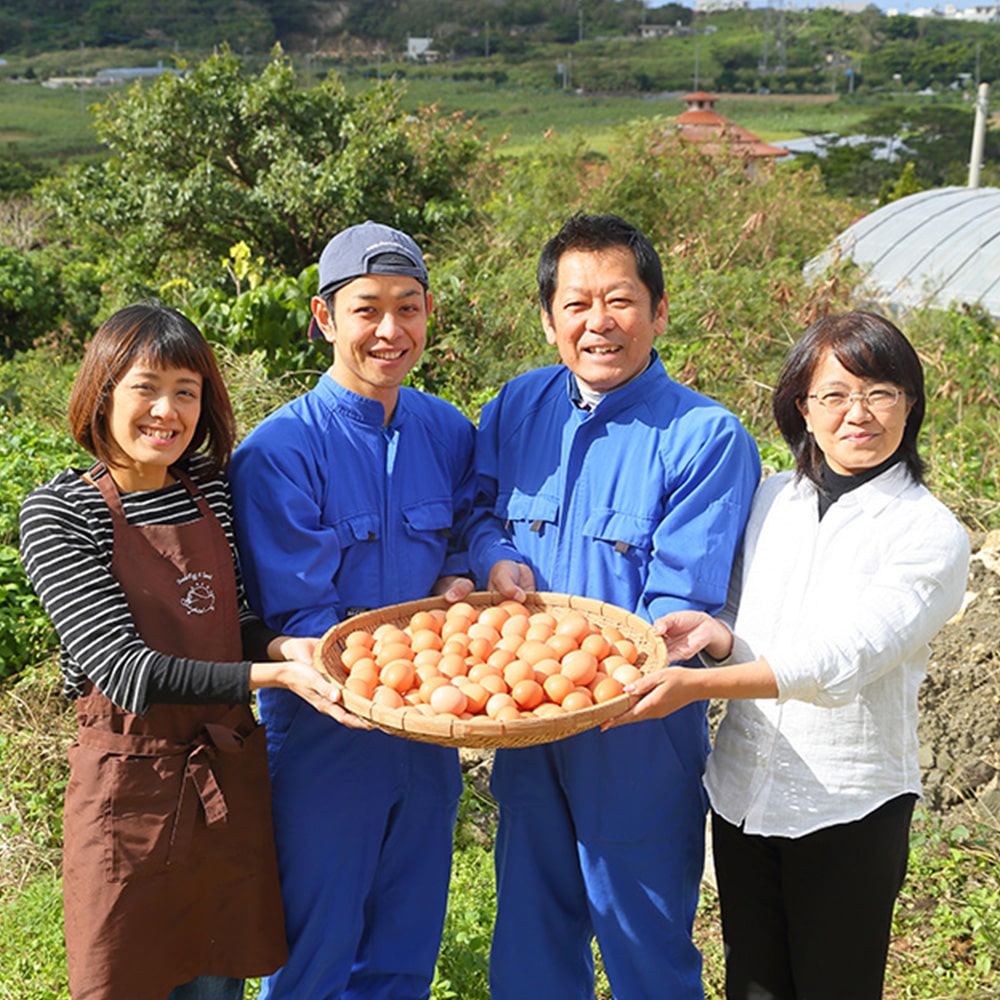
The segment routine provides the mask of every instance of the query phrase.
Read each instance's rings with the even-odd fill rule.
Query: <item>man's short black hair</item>
[[[559,260],[568,251],[598,252],[619,247],[627,248],[634,256],[639,278],[650,292],[652,309],[654,316],[665,290],[661,259],[649,239],[633,225],[616,214],[590,215],[578,212],[565,221],[559,232],[548,241],[541,252],[537,269],[538,289],[541,306],[551,318],[552,302],[556,287]]]

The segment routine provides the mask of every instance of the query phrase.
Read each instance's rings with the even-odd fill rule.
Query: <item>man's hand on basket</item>
[[[511,560],[500,560],[494,564],[489,574],[488,589],[500,593],[503,597],[519,601],[523,601],[528,593],[536,590],[535,578],[532,570],[527,564]]]
[[[474,582],[466,577],[455,575],[439,577],[432,589],[432,595],[444,597],[447,602],[452,604],[465,599],[475,588]]]

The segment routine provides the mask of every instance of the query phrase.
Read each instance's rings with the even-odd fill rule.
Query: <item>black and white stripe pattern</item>
[[[99,489],[82,479],[79,470],[66,470],[27,496],[20,513],[20,548],[25,571],[59,634],[65,694],[78,697],[87,678],[114,703],[129,711],[142,713],[147,706],[147,690],[151,673],[169,671],[175,659],[147,647],[137,633],[123,591],[110,572],[113,550],[113,527],[110,513]],[[185,524],[198,519],[198,509],[182,485],[177,482],[161,490],[121,494],[124,512],[129,524]],[[188,469],[223,527],[236,559],[228,486],[222,478],[201,478],[198,473],[203,464],[195,458]],[[239,585],[241,622],[253,620]]]

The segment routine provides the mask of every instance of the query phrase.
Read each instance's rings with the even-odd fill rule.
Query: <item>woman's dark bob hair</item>
[[[128,306],[113,314],[101,325],[88,345],[70,395],[68,417],[72,434],[76,441],[94,457],[109,466],[121,466],[124,455],[111,433],[109,421],[112,392],[123,376],[139,361],[155,369],[185,368],[200,374],[203,380],[200,416],[191,443],[182,457],[186,458],[204,446],[213,473],[227,469],[235,441],[235,421],[228,395],[211,349],[197,326],[179,312],[156,303],[142,303]]]
[[[859,378],[898,385],[911,405],[899,451],[914,481],[923,482],[924,464],[917,450],[917,438],[925,413],[925,395],[922,365],[914,348],[898,328],[886,318],[870,312],[856,311],[825,317],[810,326],[793,348],[783,367],[773,399],[773,412],[779,429],[795,457],[798,476],[805,476],[822,489],[823,455],[806,427],[802,411],[808,404],[808,395],[816,368],[828,351],[848,371]]]

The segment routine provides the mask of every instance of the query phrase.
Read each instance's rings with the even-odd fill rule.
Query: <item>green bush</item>
[[[18,350],[30,348],[35,340],[52,332],[57,326],[60,304],[55,272],[42,263],[38,255],[31,252],[0,244],[0,331],[0,357],[9,356]]]
[[[260,73],[226,47],[178,75],[164,73],[154,83],[117,92],[95,109],[95,127],[109,155],[99,163],[73,167],[39,185],[40,197],[51,214],[50,235],[69,260],[91,262],[99,271],[105,313],[182,276],[200,286],[217,281],[216,261],[240,238],[265,261],[272,276],[294,275],[315,262],[328,239],[336,230],[372,217],[428,238],[470,216],[473,206],[465,191],[483,153],[483,143],[458,116],[442,116],[432,109],[409,114],[402,107],[403,86],[386,80],[355,95],[348,94],[338,74],[330,74],[316,86],[303,87],[290,60],[277,48]]]
[[[19,509],[26,494],[67,466],[86,461],[63,426],[71,367],[59,364],[49,350],[22,354],[0,366],[0,679],[15,675],[23,666],[41,661],[55,646],[55,632],[23,573],[17,549]]]
[[[55,645],[56,639],[54,630],[38,599],[30,587],[22,569],[17,548],[0,543],[0,680],[15,675],[26,665],[39,662]]]

